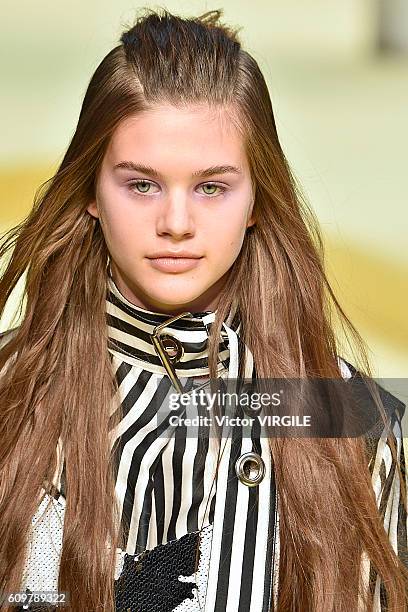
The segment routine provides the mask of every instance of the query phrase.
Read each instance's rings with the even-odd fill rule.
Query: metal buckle
[[[185,312],[170,318],[154,328],[153,332],[150,336],[154,347],[174,386],[180,395],[184,390],[176,374],[173,364],[180,360],[184,352],[183,346],[178,339],[168,334],[160,335],[161,330],[175,321],[186,316],[193,317],[193,314],[189,312]],[[173,355],[169,355],[166,349],[165,343],[169,347],[177,352]]]

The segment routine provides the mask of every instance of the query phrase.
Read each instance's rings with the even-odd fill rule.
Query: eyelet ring
[[[247,452],[239,457],[235,465],[235,470],[240,482],[250,487],[256,486],[263,480],[265,473],[265,465],[263,459],[258,453],[252,452]]]
[[[161,339],[163,346],[166,351],[168,358],[172,363],[176,363],[181,359],[184,354],[184,349],[180,341],[176,338],[168,334],[161,335]]]

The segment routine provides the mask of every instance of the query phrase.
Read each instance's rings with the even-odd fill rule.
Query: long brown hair
[[[338,341],[333,330],[333,312],[352,336],[356,347],[355,362],[361,372],[371,376],[365,345],[334,296],[324,272],[322,241],[315,217],[302,196],[279,143],[270,97],[262,74],[254,58],[241,48],[236,31],[220,22],[221,9],[188,20],[162,11],[145,10],[98,66],[87,88],[75,133],[56,173],[37,191],[32,210],[22,222],[4,235],[0,249],[1,259],[13,249],[0,280],[0,316],[17,281],[25,274],[25,315],[13,336],[0,352],[0,476],[0,588],[7,591],[19,590],[27,532],[45,480],[50,482],[56,469],[58,438],[63,441],[66,463],[67,502],[58,589],[70,592],[72,611],[114,610],[113,572],[116,547],[120,542],[108,424],[116,388],[108,356],[105,306],[108,253],[100,225],[85,209],[95,193],[95,183],[110,138],[121,121],[157,103],[168,102],[177,105],[201,102],[227,109],[244,139],[254,187],[256,224],[248,230],[242,248],[221,295],[209,343],[210,376],[215,378],[219,332],[235,295],[241,313],[243,338],[251,350],[259,377],[341,377],[337,363]],[[280,547],[280,578],[278,610],[350,612],[356,608],[361,553],[364,549],[385,583],[390,610],[405,609],[407,572],[393,550],[379,516],[369,474],[365,447],[361,438],[295,439],[270,437],[270,444],[281,503]]]

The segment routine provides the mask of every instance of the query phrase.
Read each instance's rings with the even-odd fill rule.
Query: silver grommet
[[[258,485],[263,479],[265,474],[265,465],[263,459],[258,453],[252,452],[247,452],[239,457],[235,465],[235,470],[240,482],[250,487]]]
[[[184,353],[184,349],[180,341],[176,338],[168,334],[164,334],[160,336],[160,338],[169,360],[174,364],[180,360]]]

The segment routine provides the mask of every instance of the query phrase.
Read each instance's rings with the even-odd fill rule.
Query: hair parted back
[[[115,501],[113,460],[110,437],[116,388],[107,349],[107,332],[105,307],[108,253],[99,222],[85,210],[94,195],[96,179],[113,132],[123,120],[161,102],[175,105],[204,104],[226,109],[244,140],[254,188],[256,225],[250,228],[221,296],[209,343],[210,376],[216,378],[218,339],[233,296],[237,297],[242,323],[242,337],[252,351],[258,377],[341,377],[337,363],[338,345],[331,318],[334,311],[357,345],[356,362],[361,372],[371,375],[364,343],[335,298],[324,272],[322,242],[316,219],[302,196],[280,146],[267,85],[255,59],[241,48],[236,31],[219,22],[223,10],[213,10],[193,19],[181,18],[164,10],[145,9],[96,68],[87,89],[74,134],[56,174],[39,188],[29,215],[2,237],[0,259],[10,253],[0,279],[0,316],[17,281],[26,273],[24,297],[26,301],[22,322],[0,353],[0,590],[19,591],[27,535],[33,514],[39,505],[42,482],[51,480],[56,468],[58,438],[62,439],[66,463],[67,500],[58,590],[70,592],[70,610],[113,612],[115,548],[121,545],[123,535]],[[385,582],[389,610],[406,609],[407,572],[391,546],[379,516],[367,466],[366,446],[360,438],[269,438],[281,504],[279,610],[348,612],[357,609],[361,553],[364,549]]]

